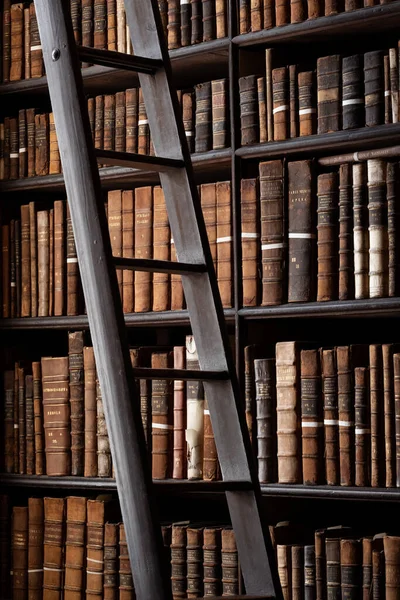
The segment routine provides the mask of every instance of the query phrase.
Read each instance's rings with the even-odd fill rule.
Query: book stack
[[[307,70],[301,65],[292,65],[272,69],[271,49],[266,50],[266,76],[249,75],[239,79],[241,114],[241,141],[242,145],[284,140],[299,137],[394,123],[399,122],[399,86],[398,47],[384,50],[377,50],[349,56],[334,55],[318,58],[313,71],[307,64]],[[295,3],[296,7],[302,3]]]
[[[246,372],[246,402],[247,422],[257,451],[260,482],[313,485],[324,484],[342,486],[400,487],[399,436],[400,412],[400,347],[396,344],[358,344],[328,348],[318,348],[298,342],[279,342],[276,346],[276,358],[261,358],[263,351],[255,345],[245,348]]]
[[[288,163],[285,167],[282,160],[264,162],[259,165],[260,179],[242,180],[242,199],[243,306],[255,306],[259,304],[264,306],[295,302],[324,301],[392,297],[399,295],[399,216],[398,163],[379,158],[351,165],[342,164],[318,175],[312,161],[306,160]]]
[[[20,208],[20,219],[12,219],[1,226],[2,240],[2,317],[41,317],[84,314],[84,304],[71,221],[67,203],[61,200],[55,201],[52,208],[42,211],[34,200]],[[171,237],[164,197],[161,187],[146,186],[132,191],[109,191],[106,208],[113,255],[117,257],[168,260],[176,260],[175,246]],[[232,306],[232,216],[230,181],[201,185],[199,189],[205,221],[223,304],[227,308]],[[180,275],[157,274],[117,270],[123,308],[125,313],[184,309],[185,305]]]
[[[58,476],[113,477],[113,469],[101,391],[97,375],[93,348],[84,344],[83,332],[68,333],[69,352],[67,357],[43,357],[37,361],[20,361],[3,373],[4,395],[4,423],[3,470],[7,473]],[[138,380],[136,384],[141,407],[141,416],[154,479],[193,479],[214,480],[221,478],[209,411],[202,383],[161,380]],[[186,346],[170,347],[145,347],[130,349],[132,367],[170,368],[198,370],[199,364],[193,336],[186,336]]]

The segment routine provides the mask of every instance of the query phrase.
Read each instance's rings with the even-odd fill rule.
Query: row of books
[[[40,211],[35,200],[21,207],[20,218],[1,225],[2,241],[2,317],[40,317],[84,314],[84,304],[71,221],[67,202],[55,201],[52,208]],[[147,186],[133,191],[109,191],[106,207],[112,250],[115,257],[169,260],[176,260],[175,248],[171,235],[162,187]],[[217,277],[224,307],[232,307],[232,216],[230,181],[200,185],[200,196]],[[124,313],[173,310],[185,308],[181,276],[174,275],[117,270],[117,274]]]
[[[243,306],[277,305],[287,302],[327,301],[399,296],[399,231],[399,164],[379,158],[353,164],[342,164],[318,175],[312,161],[307,160],[285,163],[281,160],[262,162],[259,167],[260,178],[243,180],[241,197],[242,211]],[[259,272],[261,276],[262,291],[259,285]]]
[[[5,117],[0,126],[0,180],[5,180],[62,173],[62,171],[53,113],[37,114],[34,108],[20,110],[17,117]],[[110,95],[103,95],[88,99],[88,112],[95,148],[151,155],[154,153],[146,111],[141,88],[133,88]],[[205,82],[183,92],[178,92],[186,134],[191,152],[202,152],[224,148],[229,145],[229,108],[226,79]]]
[[[316,134],[323,134],[339,131],[399,122],[399,87],[398,48],[387,49],[348,56],[334,55],[318,58],[316,62],[316,70],[306,70],[300,65],[291,65],[272,69],[271,49],[266,51],[266,76],[249,75],[239,79],[241,118],[241,143],[244,145],[283,140]]]
[[[355,345],[321,348],[306,343],[280,342],[276,346],[275,358],[253,358],[266,355],[260,347],[250,346],[245,349],[246,367],[246,413],[248,425],[257,453],[260,482],[301,483],[308,485],[322,484],[348,486],[400,487],[400,404],[400,346],[396,344]]]
[[[379,0],[307,0],[307,2],[289,2],[289,0],[280,1],[270,0],[258,0],[254,2],[251,0],[240,0],[239,4],[240,34],[258,31],[292,23],[298,23],[323,16],[333,16],[345,11],[352,11],[364,7],[373,6],[379,4]]]
[[[134,600],[135,596],[124,524],[119,521],[118,508],[112,500],[106,500],[101,497],[90,499],[83,497],[49,498],[29,498],[26,506],[7,506],[10,500],[3,495],[0,499],[3,506],[3,534],[0,552],[0,567],[3,572],[1,598],[5,600],[12,598],[16,600],[70,600],[83,597],[110,600]],[[164,556],[170,575],[173,598],[194,598],[206,596],[234,596],[238,594],[239,580],[238,557],[234,532],[229,526],[217,525],[193,525],[189,522],[161,525],[165,552]]]
[[[2,79],[3,83],[32,78],[41,78],[44,74],[43,56],[34,3],[3,0],[2,23]],[[225,0],[193,0],[181,3],[180,0],[158,0],[165,37],[168,43],[168,48],[173,49],[219,38],[227,37],[227,13]],[[126,21],[124,0],[70,0],[71,15],[75,40],[78,45],[116,51],[129,54],[133,53],[129,30]],[[83,68],[91,65],[83,63]]]
[[[4,472],[31,475],[109,477],[113,476],[112,460],[100,386],[97,377],[93,348],[84,344],[83,332],[69,333],[69,353],[67,357],[45,357],[33,362],[27,361],[16,362],[14,368],[3,373],[3,440]],[[140,397],[141,415],[154,479],[194,479],[215,480],[220,478],[219,468],[209,412],[201,383],[163,380],[139,380],[136,386]],[[175,368],[199,369],[194,337],[187,335],[186,346],[173,347],[146,347],[131,349],[132,367]]]

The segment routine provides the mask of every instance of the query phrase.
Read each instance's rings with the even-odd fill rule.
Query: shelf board
[[[331,37],[337,35],[341,36],[368,35],[398,30],[400,23],[400,2],[396,1],[388,4],[359,9],[349,12],[343,12],[336,15],[307,20],[300,23],[286,25],[266,30],[239,35],[233,38],[233,43],[243,48],[256,48],[263,45],[270,46],[292,43],[308,43],[324,41],[333,41]]]
[[[395,123],[368,128],[368,127],[325,134],[307,136],[278,141],[239,147],[236,151],[236,155],[244,159],[271,158],[297,157],[302,158],[318,155],[328,155],[341,154],[376,148],[386,147],[397,144],[400,137],[400,123]]]
[[[337,500],[357,501],[388,502],[400,502],[400,488],[370,488],[344,487],[323,485],[319,486],[293,485],[279,484],[268,484],[266,485],[261,485],[261,489],[263,497],[274,498],[312,499]]]

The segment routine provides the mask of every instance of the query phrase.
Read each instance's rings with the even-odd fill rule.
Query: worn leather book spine
[[[94,352],[92,347],[84,347],[83,351],[84,367],[84,412],[85,416],[84,421],[84,477],[94,477],[98,475],[97,454],[97,418],[96,395],[96,376]]]
[[[41,358],[43,394],[43,406],[46,456],[46,475],[61,476],[70,475],[71,469],[71,460],[70,451],[71,447],[70,432],[70,419],[68,358]]]
[[[43,114],[39,115],[35,115],[35,172],[36,176],[48,175],[49,171],[49,127],[48,114]]]
[[[315,545],[305,545],[304,548],[304,600],[316,600],[316,566]]]
[[[338,407],[339,429],[339,451],[340,473],[340,485],[345,486],[349,486],[354,485],[354,382],[353,380],[351,346],[338,346],[336,350],[338,390]]]
[[[122,216],[122,256],[125,258],[134,258],[134,191],[123,190],[122,193],[122,208],[121,212]],[[134,309],[134,272],[129,270],[122,270],[122,295],[123,309],[124,313],[133,313]]]
[[[25,111],[26,117],[26,145],[27,167],[27,176],[31,177],[35,176],[35,109],[28,109]]]
[[[394,600],[399,597],[400,591],[400,583],[399,579],[400,565],[400,537],[390,536],[385,536],[383,539],[385,566],[385,596],[386,600]]]
[[[24,600],[28,595],[28,507],[13,507],[12,514],[12,535],[11,539],[12,561],[12,597],[16,600]]]
[[[339,300],[348,300],[354,298],[354,274],[353,221],[352,174],[352,167],[348,164],[342,164],[339,168],[339,293]]]
[[[5,473],[14,473],[14,419],[13,415],[14,405],[14,370],[6,370],[3,375],[3,389],[4,393],[3,400],[4,428],[4,458],[3,462]]]
[[[105,523],[104,532],[104,571],[103,596],[104,600],[118,600],[118,524]]]
[[[204,218],[211,254],[215,269],[217,269],[217,201],[216,184],[212,183],[208,184],[202,184],[200,190],[201,206]]]
[[[382,351],[383,373],[384,421],[384,432],[385,480],[385,487],[395,487],[395,418],[394,395],[393,345],[394,344],[382,344]]]
[[[216,35],[216,25],[215,4],[215,0],[202,0],[203,30],[203,41],[206,42],[215,39]]]
[[[65,553],[64,599],[65,600],[81,600],[84,591],[85,571],[85,562],[86,512],[87,499],[83,497],[68,497],[66,500],[66,514]]]
[[[64,555],[63,548],[64,544],[65,508],[65,498],[44,498],[44,550],[43,567],[44,571],[43,582],[43,600],[61,600],[63,595],[62,591],[62,587],[64,572]]]
[[[10,229],[9,225],[2,225],[2,295],[2,304],[3,308],[2,312],[3,318],[10,318]]]
[[[391,122],[396,124],[399,120],[399,83],[398,54],[398,48],[389,48],[389,66],[390,82],[391,104]]]
[[[331,55],[333,56],[322,57],[317,60],[317,77],[318,99],[317,110],[318,108],[318,122],[317,133],[320,134],[333,132],[339,130],[341,125],[341,84],[340,80],[341,70],[341,59],[340,55]]]
[[[389,297],[399,296],[400,291],[400,242],[396,233],[400,230],[400,212],[397,200],[400,192],[399,183],[400,179],[399,170],[399,164],[396,162],[387,162],[387,169],[386,179],[387,191],[388,221],[388,235],[389,263],[388,267],[389,271]]]
[[[280,26],[285,25],[290,23],[290,4],[289,0],[276,0],[275,5],[275,16],[276,26]]]
[[[19,178],[27,177],[27,134],[26,111],[23,109],[18,112],[18,145],[19,159],[18,170]]]
[[[362,600],[370,600],[370,595],[372,588],[372,539],[368,538],[363,538],[362,543]]]
[[[340,570],[342,597],[351,599],[359,597],[361,589],[362,573],[362,549],[361,540],[347,539],[340,539]]]
[[[35,475],[43,475],[45,472],[45,447],[43,421],[43,405],[42,396],[41,373],[41,362],[32,362],[33,384],[33,395],[34,417],[35,454]]]
[[[199,43],[203,41],[203,30],[202,7],[202,0],[191,0],[191,45]]]
[[[49,268],[50,261],[49,248],[49,211],[39,211],[37,214],[37,227],[38,249],[38,317],[45,317],[49,316],[49,279],[50,275]]]
[[[393,596],[389,595],[385,583],[385,563],[384,544],[384,540],[378,537],[373,539],[372,562],[372,581],[373,599],[380,600],[384,598],[395,598],[396,594]],[[391,585],[387,586],[390,590]]]
[[[44,66],[41,42],[37,20],[34,2],[29,4],[30,22],[30,47],[31,69],[31,78],[41,78],[44,74]]]
[[[34,423],[33,389],[33,380],[32,375],[26,375],[25,380],[25,420],[26,442],[26,475],[35,475],[35,446]]]
[[[227,142],[229,130],[228,126],[227,103],[228,98],[227,93],[227,79],[219,79],[211,82],[212,98],[212,147],[214,150],[224,148],[227,146]]]
[[[181,46],[180,25],[180,0],[168,0],[168,39],[168,49],[170,50],[178,48]]]
[[[296,23],[303,22],[306,18],[306,6],[304,0],[290,0],[290,23]]]
[[[343,129],[346,130],[364,126],[365,121],[364,95],[363,88],[363,55],[358,54],[347,57],[343,57],[342,64],[342,107]]]
[[[187,525],[172,524],[171,552],[171,578],[172,594],[174,599],[186,598],[187,586],[186,587],[187,565],[186,555]]]
[[[383,60],[384,82],[384,123],[388,124],[392,123],[392,108],[391,106],[392,102],[390,86],[390,75],[389,56],[384,54]]]
[[[28,580],[28,593],[27,598],[30,600],[42,600],[43,572],[43,552],[44,530],[44,504],[42,498],[28,498],[28,558],[27,566]]]
[[[3,83],[9,82],[10,80],[11,47],[11,0],[4,0],[3,4],[2,17],[2,46],[3,50],[2,61],[2,79]]]
[[[212,145],[212,111],[211,88],[211,82],[208,82],[195,85],[196,101],[195,126],[195,152],[205,152],[211,149]]]
[[[326,538],[325,546],[326,550],[326,574],[327,594],[327,598],[339,598],[341,593],[341,577],[340,554],[340,546],[341,540],[334,538]]]
[[[388,297],[388,291],[389,277],[388,268],[389,257],[388,246],[388,228],[387,211],[386,188],[386,176],[387,164],[385,160],[381,159],[367,160],[368,180],[368,202],[369,224],[369,298]]]
[[[383,55],[383,51],[372,51],[364,54],[364,84],[365,106],[365,126],[375,126],[384,123],[384,78]]]
[[[65,289],[64,285],[65,275],[65,267],[64,224],[64,201],[54,201],[54,316],[61,316],[64,314],[65,304],[64,300],[65,296]]]
[[[250,23],[252,32],[259,31],[263,28],[263,0],[250,0]]]
[[[301,371],[301,414],[302,436],[302,457],[303,483],[307,485],[316,485],[321,482],[321,460],[323,421],[322,413],[321,378],[319,355],[318,350],[302,350],[300,359]]]
[[[257,179],[241,179],[241,232],[242,254],[242,266],[243,306],[258,306],[260,299],[260,283],[259,266],[260,246],[258,188],[258,183]]]
[[[19,439],[18,450],[19,467],[18,474],[26,474],[26,423],[25,400],[25,373],[24,368],[19,367],[18,370],[18,431]]]
[[[256,401],[257,443],[258,478],[261,483],[270,483],[275,481],[276,475],[276,466],[275,462],[276,450],[276,420],[275,416],[276,412],[276,392],[275,369],[275,359],[256,359],[254,362],[254,370]]]
[[[217,527],[205,527],[203,531],[203,551],[204,597],[211,596],[219,596],[221,592],[221,529]]]
[[[258,109],[257,78],[255,75],[251,75],[239,78],[240,103],[241,129],[241,146],[259,143],[259,124]]]
[[[10,170],[9,179],[19,179],[19,143],[18,118],[10,118],[9,122],[10,140]]]
[[[338,199],[338,177],[336,172],[331,173],[325,173],[318,176],[318,207],[317,212],[318,216],[317,233],[318,265],[318,276],[317,301],[327,301],[336,300],[338,296]]]
[[[298,105],[299,93],[298,86],[297,69],[297,65],[291,65],[288,67],[289,77],[289,132],[290,138],[298,137],[299,133],[299,110]]]
[[[127,49],[126,48],[126,18],[125,11],[124,0],[117,0],[116,3],[117,25],[117,48],[118,52],[126,53]]]
[[[56,174],[61,173],[61,163],[58,144],[56,132],[55,128],[54,117],[53,113],[49,113],[49,174]]]
[[[171,274],[171,310],[180,310],[184,308],[185,302],[183,288],[181,279],[180,275]],[[177,258],[176,255],[176,251],[173,239],[171,238],[170,244],[171,260],[172,261],[176,262]]]
[[[122,190],[117,190],[108,192],[108,212],[107,214],[112,253],[114,257],[122,257]],[[121,299],[122,298],[123,280],[122,282],[123,274],[122,269],[116,269],[118,283]]]
[[[292,595],[291,596],[292,600],[303,600],[304,592],[304,546],[294,545],[288,548],[291,554],[291,588],[288,593]]]
[[[224,308],[228,308],[232,306],[232,294],[233,290],[232,281],[232,262],[233,258],[232,254],[233,250],[232,245],[232,221],[231,192],[230,181],[225,182],[218,182],[216,185],[216,239],[217,261],[217,278],[222,304]]]
[[[107,0],[107,49],[115,51],[117,50],[117,17],[116,10],[117,12],[116,0]]]
[[[101,500],[89,500],[87,502],[86,542],[86,558],[87,562],[86,571],[86,598],[89,600],[103,600],[103,580],[104,558],[104,535],[105,513],[105,503]]]
[[[250,6],[250,0],[239,0],[239,34],[243,34],[247,33],[251,31]]]
[[[222,581],[222,596],[236,596],[239,592],[239,573],[238,556],[234,531],[229,528],[223,528],[221,534],[221,559]]]
[[[284,208],[284,191],[283,182],[284,176],[282,160],[263,162],[259,165],[260,175],[261,235],[262,279],[262,306],[282,304],[286,298],[285,271],[287,244],[285,233]]]
[[[337,381],[337,371],[335,350],[321,350],[321,363],[323,394],[324,407],[325,457],[325,471],[326,481],[328,485],[339,485],[340,480],[339,463],[339,439],[338,406]]]
[[[82,0],[82,45],[88,47],[93,47],[94,43],[94,0]],[[86,67],[90,66],[89,63],[83,63],[82,66]]]
[[[23,34],[24,30],[24,3],[12,3],[10,11],[11,29],[10,48],[11,52],[10,71],[10,81],[17,81],[23,79],[24,73],[23,65],[24,67],[24,38]]]
[[[216,39],[226,38],[228,32],[227,21],[227,14],[228,8],[226,0],[215,0],[215,7],[216,29]]]
[[[358,8],[362,8],[362,4],[361,0],[345,0],[344,9],[346,12],[358,9]]]
[[[187,450],[187,473],[188,479],[202,479],[203,475],[204,435],[204,387],[201,381],[188,381],[186,385],[187,407],[187,428],[186,432]],[[189,370],[199,370],[198,356],[195,341],[193,336],[186,336],[186,368]]]
[[[82,45],[82,39],[81,32],[82,34],[81,22],[82,18],[81,13],[81,0],[70,0],[70,7],[71,17],[75,41],[77,45]]]
[[[245,402],[245,414],[247,427],[251,443],[254,449],[256,444],[257,430],[256,396],[255,375],[255,363],[254,359],[258,357],[257,345],[252,345],[244,347],[244,380]]]
[[[138,89],[136,88],[126,89],[125,95],[126,107],[125,106],[126,114],[126,152],[135,153],[138,151]]]
[[[382,400],[383,396],[383,369],[382,346],[378,345],[370,345],[369,349],[370,397],[371,440],[371,487],[380,487],[383,481],[384,467],[384,408]]]
[[[326,0],[325,5],[325,16],[330,16],[338,14],[341,10],[341,4],[342,4],[341,0]]]
[[[14,433],[14,473],[19,473],[19,368],[20,366],[18,362],[15,362],[14,369],[14,384],[13,407]]]
[[[72,225],[68,202],[66,205],[66,225],[67,237],[66,241],[67,269],[67,315],[74,316],[79,315],[80,303],[80,293],[80,276]]]
[[[119,526],[119,600],[134,600],[135,596],[134,591],[132,574],[130,564],[128,549],[124,525],[121,523]]]
[[[96,416],[97,432],[97,475],[100,477],[112,477],[112,465],[110,445],[107,428],[104,410],[103,401],[100,384],[98,378],[96,378],[96,404],[97,412]]]
[[[153,217],[153,198],[152,187],[135,188],[135,231],[134,235],[135,241],[135,258],[146,259],[152,258],[153,238],[153,229],[152,225]],[[144,272],[135,272],[135,312],[146,312],[151,310],[152,304],[152,274]]]
[[[69,386],[70,390],[71,422],[71,475],[76,476],[82,476],[84,473],[84,366],[83,357],[84,339],[83,332],[68,333],[69,351]]]
[[[369,245],[368,222],[367,172],[366,163],[354,164],[352,168],[353,182],[353,211],[354,229],[353,233],[354,255],[355,299],[369,298]]]
[[[204,439],[203,470],[203,480],[208,481],[214,481],[220,479],[220,473],[218,457],[212,425],[210,413],[208,405],[207,398],[204,399]]]
[[[300,161],[288,163],[288,240],[289,244],[288,269],[288,302],[304,302],[313,300],[315,291],[315,261],[316,239],[314,218],[315,210],[315,194],[313,182],[312,165],[311,161]]]
[[[259,140],[260,143],[264,143],[268,140],[267,131],[267,123],[266,104],[265,77],[257,77],[257,88],[258,110],[258,118]]]
[[[289,84],[288,69],[285,67],[272,70],[273,107],[274,135],[274,141],[286,140],[289,136]]]
[[[4,137],[3,146],[3,180],[8,180],[10,177],[10,118],[5,117],[3,127],[4,132],[3,139]]]
[[[277,563],[278,573],[282,590],[283,597],[288,599],[291,598],[292,586],[292,578],[291,555],[291,547],[287,545],[282,545],[280,544],[276,546]]]
[[[31,316],[31,274],[30,270],[31,268],[30,245],[30,224],[29,205],[23,205],[21,208],[21,284],[22,282],[21,291],[21,317],[27,317]]]
[[[300,455],[301,449],[300,430],[300,382],[299,353],[295,342],[279,342],[276,346],[276,380],[277,402],[277,445],[278,467],[278,483],[299,483],[301,479],[301,472]]]
[[[7,598],[9,596],[11,588],[11,579],[10,564],[11,560],[10,545],[10,504],[8,495],[2,494],[4,495],[0,495],[0,591],[1,597]]]
[[[94,0],[94,5],[93,9],[94,13],[94,29],[93,38],[94,48],[101,49],[107,49],[107,5],[106,0]]]
[[[146,154],[146,155],[150,153],[150,135],[149,124],[146,111],[142,89],[140,88],[138,92],[138,153],[141,154]]]
[[[21,299],[22,293],[21,286],[22,288],[21,271],[21,222],[19,219],[15,221],[15,232],[14,236],[15,248],[15,266],[16,276],[15,274],[16,282],[16,315],[18,318],[21,314]]]
[[[100,149],[104,149],[104,96],[96,96],[95,101],[95,148]]]
[[[53,306],[54,302],[54,208],[49,210],[49,283],[48,316],[54,316],[54,310]]]
[[[115,148],[115,95],[104,95],[104,133],[103,148],[106,150],[114,150]]]
[[[203,528],[198,527],[194,528],[187,527],[187,543],[186,547],[187,565],[187,598],[198,598],[203,597],[203,565],[202,556],[203,534]]]
[[[125,152],[126,148],[126,119],[125,108],[126,104],[125,93],[126,92],[122,91],[115,94],[115,150],[118,152]]]
[[[273,110],[273,99],[272,76],[272,49],[268,48],[265,52],[266,68],[265,74],[266,96],[266,105],[267,127],[267,135],[268,141],[274,141],[274,133]]]
[[[166,479],[170,476],[172,452],[173,410],[171,394],[172,391],[171,382],[165,379],[152,380],[151,404],[152,410],[152,473],[153,479]],[[152,368],[165,369],[170,366],[170,357],[168,352],[152,353],[151,362]]]
[[[153,258],[159,260],[170,260],[170,239],[171,235],[170,231],[168,215],[166,207],[163,189],[159,185],[153,190],[154,200],[153,231]],[[153,298],[152,311],[162,311],[169,310],[170,306],[170,276],[166,273],[153,273]]]
[[[175,479],[184,479],[186,476],[186,444],[185,439],[186,417],[186,386],[184,381],[174,380],[173,424],[173,468],[172,477]],[[186,349],[184,346],[174,347],[174,369],[184,369],[186,364]]]
[[[193,92],[187,92],[182,94],[182,111],[183,121],[185,132],[190,153],[194,151],[195,137],[195,127],[194,123],[195,109],[194,102],[195,100]]]
[[[326,566],[325,543],[326,530],[322,529],[323,530],[315,530],[315,570],[316,592],[315,600],[326,600]]]
[[[180,26],[181,46],[186,46],[190,45],[191,37],[191,7],[190,0],[180,0]]]
[[[358,367],[354,369],[355,387],[355,485],[362,487],[370,485],[370,435],[371,431],[370,427],[369,404],[369,368]]]

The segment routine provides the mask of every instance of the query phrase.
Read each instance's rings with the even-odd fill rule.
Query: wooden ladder
[[[121,510],[125,527],[137,600],[154,600],[171,598],[171,588],[162,559],[163,552],[161,535],[152,500],[152,483],[134,378],[196,380],[204,382],[225,490],[247,594],[281,599],[281,590],[268,528],[262,519],[260,487],[252,460],[250,442],[245,423],[243,406],[225,327],[224,316],[176,92],[173,86],[168,51],[164,40],[157,0],[125,0],[126,17],[135,50],[135,55],[75,46],[68,0],[35,0],[36,9],[47,77],[88,316],[101,388]],[[181,275],[190,321],[198,352],[201,371],[149,369],[132,369],[115,268]],[[158,172],[165,197],[169,220],[179,262],[114,258],[112,254],[97,162],[103,164],[124,166]],[[79,61],[138,72],[156,155],[150,156],[94,149]]]

